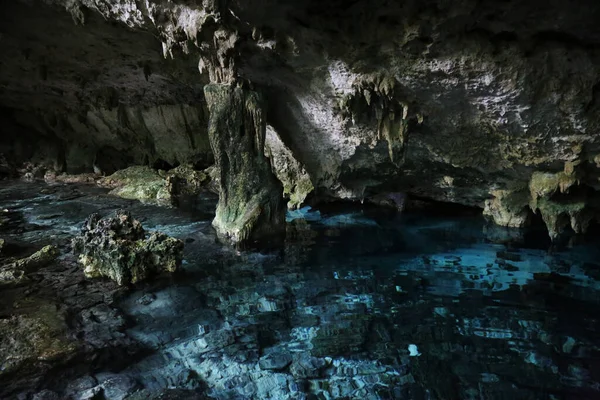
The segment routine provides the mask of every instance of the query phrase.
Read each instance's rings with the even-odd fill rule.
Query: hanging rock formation
[[[264,154],[266,127],[264,101],[259,93],[237,86],[225,84],[211,84],[204,87],[205,95],[210,113],[209,135],[219,173],[220,183],[219,201],[213,225],[219,234],[235,243],[254,241],[259,239],[280,237],[285,231],[285,205],[282,195],[283,187],[271,171],[271,164]]]

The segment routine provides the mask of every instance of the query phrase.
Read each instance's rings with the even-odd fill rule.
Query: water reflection
[[[149,392],[172,387],[203,391],[217,399],[318,399],[349,398],[372,399],[555,399],[600,398],[600,312],[600,252],[598,237],[570,248],[549,250],[544,235],[525,236],[487,226],[479,216],[434,217],[423,214],[390,215],[357,208],[341,212],[306,209],[289,214],[286,247],[280,252],[265,254],[249,252],[239,253],[217,243],[210,227],[210,213],[189,213],[155,208],[84,192],[80,198],[26,201],[3,198],[4,203],[21,210],[30,222],[45,225],[45,233],[70,232],[89,212],[127,206],[134,215],[143,215],[146,228],[158,228],[186,240],[185,273],[173,280],[143,284],[123,298],[118,305],[131,323],[125,333],[151,349],[148,355],[113,373],[128,377]],[[14,234],[22,240],[35,240],[36,235],[25,232]],[[214,199],[204,199],[202,207],[214,206]],[[56,216],[43,219],[50,212]]]

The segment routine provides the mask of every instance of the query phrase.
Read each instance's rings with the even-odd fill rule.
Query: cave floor
[[[101,189],[79,186],[3,182],[0,188],[0,238],[5,239],[4,256],[27,256],[47,243],[58,246],[62,254],[55,263],[29,275],[26,283],[0,290],[0,321],[58,320],[61,328],[50,330],[53,340],[63,343],[60,357],[41,356],[33,351],[38,343],[20,343],[23,327],[17,322],[10,340],[0,338],[0,351],[16,360],[8,373],[5,359],[0,370],[0,398],[95,398],[118,399],[166,398],[265,399],[328,399],[339,398],[384,399],[568,399],[600,398],[600,239],[592,236],[577,244],[552,250],[542,233],[522,234],[488,226],[480,216],[430,215],[414,212],[396,216],[384,212],[356,207],[289,212],[285,248],[268,252],[237,251],[218,242],[210,224],[217,200],[211,195],[202,196],[182,209],[167,209],[110,197]],[[70,241],[90,212],[106,215],[119,208],[128,209],[147,231],[159,230],[186,241],[182,273],[121,289],[108,280],[86,280],[70,249]]]

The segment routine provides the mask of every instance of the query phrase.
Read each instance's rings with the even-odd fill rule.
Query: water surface
[[[490,226],[478,215],[432,215],[424,212],[399,215],[354,206],[290,212],[285,248],[265,253],[235,250],[218,243],[210,225],[216,201],[211,195],[200,197],[192,210],[165,209],[106,196],[103,190],[86,187],[54,187],[16,183],[0,187],[0,206],[26,222],[2,228],[0,236],[12,242],[33,247],[59,242],[68,251],[68,240],[76,234],[82,222],[92,211],[107,215],[119,208],[127,208],[149,230],[158,229],[186,241],[184,271],[177,276],[139,285],[111,304],[127,322],[122,333],[145,349],[130,360],[114,360],[80,369],[72,377],[93,375],[99,383],[107,375],[126,377],[138,391],[157,392],[169,388],[197,390],[217,399],[584,399],[600,398],[600,242],[595,235],[570,246],[552,247],[543,233],[519,234]],[[50,388],[60,393],[68,383],[61,382]]]

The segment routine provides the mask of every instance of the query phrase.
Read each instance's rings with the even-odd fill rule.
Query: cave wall
[[[132,30],[116,22],[107,20],[97,13],[88,11],[84,26],[63,9],[40,2],[17,2],[3,3],[0,18],[0,50],[3,55],[0,66],[0,151],[17,163],[26,160],[64,167],[68,172],[91,172],[94,162],[107,173],[132,164],[154,163],[159,160],[172,165],[190,162],[206,166],[213,162],[207,134],[208,114],[202,91],[203,81],[196,68],[197,59],[183,57],[166,61],[162,55],[161,44],[152,32]]]
[[[207,116],[201,89],[207,82],[251,84],[265,93],[268,106],[267,121],[301,170],[307,172],[317,197],[360,200],[379,193],[396,192],[483,208],[496,198],[495,209],[537,210],[528,189],[536,173],[560,174],[572,168],[577,180],[565,193],[557,189],[546,193],[546,199],[587,190],[593,199],[599,183],[600,125],[600,4],[593,0],[559,1],[408,0],[404,1],[224,0],[182,1],[37,0],[4,5],[1,47],[8,56],[2,62],[0,105],[16,116],[14,110],[36,115],[38,129],[14,120],[43,139],[51,113],[58,114],[78,140],[52,133],[66,142],[96,149],[109,145],[131,157],[131,162],[160,157],[171,163],[197,158],[209,159],[205,128]],[[498,197],[509,198],[505,193],[516,193],[522,204],[500,207]]]

